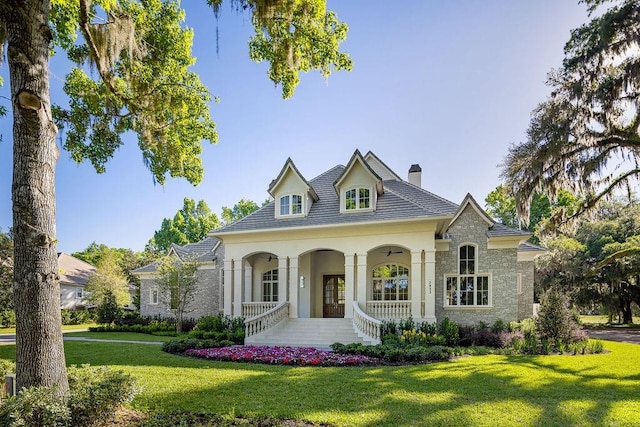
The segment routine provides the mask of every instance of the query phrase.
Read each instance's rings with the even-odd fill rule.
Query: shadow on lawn
[[[302,419],[348,426],[406,426],[469,425],[486,424],[488,419],[499,420],[496,425],[624,425],[632,422],[640,406],[637,390],[640,373],[636,346],[625,344],[611,344],[612,353],[600,355],[572,356],[482,356],[435,364],[390,367],[344,368],[290,367],[247,364],[190,359],[163,353],[157,347],[104,343],[67,342],[68,364],[120,365],[137,375],[147,384],[147,390],[136,399],[136,405],[153,409],[223,414],[234,412],[241,415]],[[619,418],[621,405],[629,407]],[[175,375],[173,368],[180,368],[180,376]]]
[[[605,360],[598,360],[591,356],[490,356],[482,358],[468,358],[449,363],[395,367],[353,368],[301,368],[205,362],[211,369],[199,372],[201,384],[215,383],[217,377],[227,370],[244,371],[247,375],[232,382],[218,381],[216,385],[189,391],[188,400],[181,391],[159,392],[142,404],[170,410],[191,410],[225,414],[232,408],[238,414],[292,418],[343,425],[366,426],[473,425],[485,423],[489,417],[503,425],[599,425],[628,423],[632,419],[616,420],[611,413],[613,406],[626,401],[634,402],[629,416],[639,409],[637,386],[627,379],[623,381],[596,372]],[[548,361],[554,357],[570,357],[583,361],[574,368]],[[607,363],[616,363],[614,358]]]

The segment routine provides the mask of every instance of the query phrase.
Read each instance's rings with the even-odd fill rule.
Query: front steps
[[[245,344],[250,345],[260,345],[329,348],[331,344],[338,342],[345,344],[352,343],[358,343],[371,344],[357,335],[353,327],[352,319],[336,318],[329,319],[321,318],[288,318],[276,326],[262,333],[254,335],[245,339]]]

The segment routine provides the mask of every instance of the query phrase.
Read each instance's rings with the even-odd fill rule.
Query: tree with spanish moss
[[[561,189],[581,196],[583,202],[575,212],[561,212],[553,218],[556,225],[562,225],[586,212],[591,211],[602,201],[623,193],[632,193],[640,175],[640,51],[638,47],[638,33],[640,29],[640,0],[584,0],[592,20],[573,31],[565,47],[565,58],[561,67],[549,74],[547,83],[551,89],[551,95],[533,111],[526,141],[512,146],[504,162],[502,175],[516,200],[519,218],[526,224],[533,195],[541,191],[555,201]],[[609,10],[601,11],[605,4],[610,4]]]
[[[158,183],[164,183],[167,177],[183,177],[196,186],[202,179],[202,141],[215,142],[218,136],[209,111],[210,92],[190,69],[196,60],[191,54],[193,32],[184,25],[185,14],[177,0],[1,0],[0,5],[0,46],[6,47],[13,126],[13,175],[14,299],[17,318],[16,351],[18,388],[55,385],[57,395],[69,393],[61,329],[55,210],[55,167],[60,154],[56,139],[59,127],[65,128],[63,147],[77,161],[90,161],[98,172],[104,172],[108,161],[123,143],[121,135],[130,131],[136,133],[143,160]],[[333,70],[350,69],[351,61],[348,55],[339,51],[339,45],[346,38],[347,26],[326,8],[326,0],[230,0],[237,8],[251,12],[255,33],[250,42],[250,56],[254,61],[269,61],[268,78],[282,86],[284,98],[291,96],[299,80],[298,72],[318,69],[326,78]],[[52,52],[65,52],[75,65],[66,76],[64,88],[69,100],[53,107],[50,97],[49,78],[49,57]],[[217,12],[222,0],[206,0]]]

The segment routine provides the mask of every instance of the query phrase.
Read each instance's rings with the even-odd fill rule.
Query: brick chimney
[[[421,176],[422,170],[419,164],[413,164],[410,168],[408,174],[408,182],[418,187],[421,187]]]

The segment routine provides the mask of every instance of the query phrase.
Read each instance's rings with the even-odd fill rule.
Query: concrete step
[[[283,322],[275,327],[262,333],[249,337],[245,340],[245,344],[264,345],[305,346],[327,348],[332,344],[338,342],[345,344],[352,343],[366,343],[362,338],[358,336],[353,327],[352,319],[335,319],[307,318],[305,319],[287,319]]]

